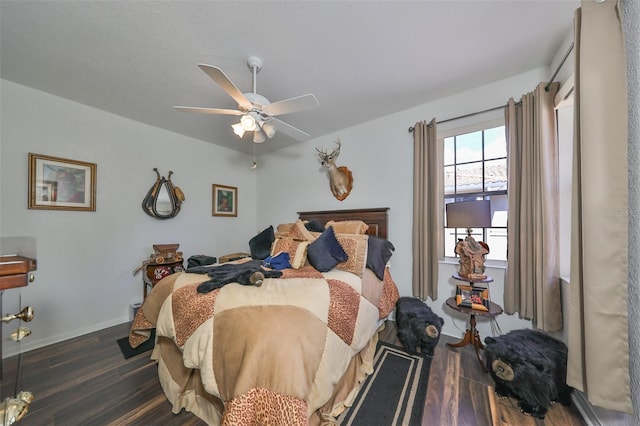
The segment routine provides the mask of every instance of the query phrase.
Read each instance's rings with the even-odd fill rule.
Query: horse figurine
[[[327,168],[330,182],[330,188],[335,198],[342,202],[350,194],[353,184],[353,177],[351,172],[346,166],[337,167],[335,162],[340,153],[341,143],[339,139],[335,142],[338,146],[329,155],[326,150],[315,149],[317,152],[323,166]]]

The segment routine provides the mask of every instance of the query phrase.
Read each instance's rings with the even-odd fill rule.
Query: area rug
[[[155,344],[155,330],[152,329],[150,338],[134,349],[130,346],[129,342],[128,337],[117,340],[117,343],[125,359],[127,359],[137,355],[148,351],[154,348]]]
[[[421,423],[427,389],[430,366],[432,358],[424,356],[407,354],[403,348],[379,342],[374,359],[374,372],[364,382],[352,406],[342,413],[338,420],[339,426],[353,426],[417,425]]]

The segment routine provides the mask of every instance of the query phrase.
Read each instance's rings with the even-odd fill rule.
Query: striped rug
[[[364,382],[352,406],[345,411],[338,419],[338,425],[343,426],[377,426],[420,425],[425,402],[429,375],[430,365],[432,358],[418,355],[411,355],[399,347],[379,342],[374,359],[374,372]]]

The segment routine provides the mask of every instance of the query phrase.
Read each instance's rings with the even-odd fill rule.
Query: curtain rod
[[[572,42],[569,47],[563,58],[553,74],[548,83],[544,88],[546,92],[548,92],[551,84],[564,64],[572,50],[574,46],[574,42]]]
[[[436,124],[441,124],[452,121],[477,115],[493,111],[504,108],[507,106],[505,105],[502,105],[490,108],[484,110],[471,113],[454,117],[446,119],[439,121],[436,122]],[[411,133],[414,131],[414,127],[412,126],[408,128],[408,132]]]

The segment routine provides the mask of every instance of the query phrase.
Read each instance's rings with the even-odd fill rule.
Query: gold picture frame
[[[29,174],[28,197],[28,209],[83,211],[96,211],[96,174],[97,164],[44,155],[29,153]]]
[[[214,184],[212,186],[212,215],[215,216],[237,217],[238,213],[238,191],[237,187],[224,185]]]

